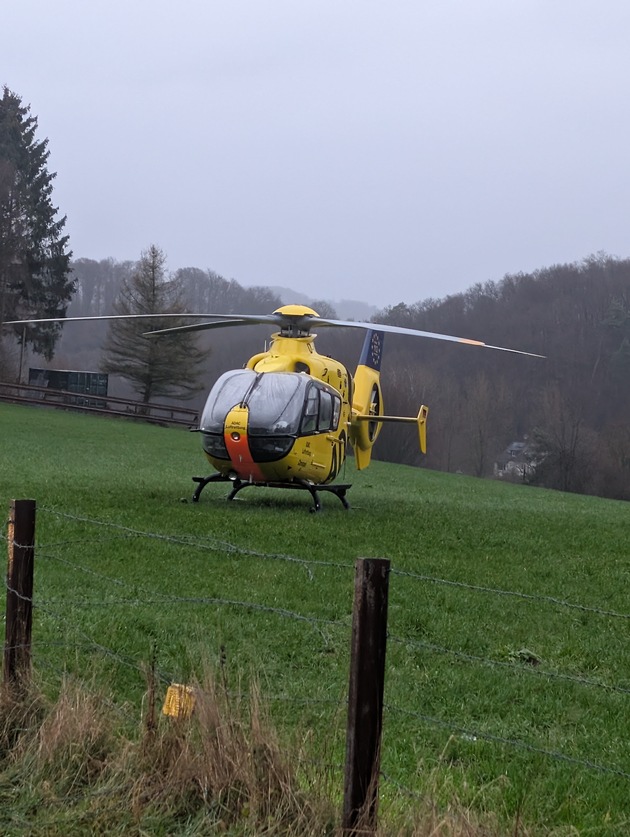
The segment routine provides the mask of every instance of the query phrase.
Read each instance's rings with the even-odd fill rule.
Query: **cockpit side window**
[[[339,422],[341,410],[341,400],[339,396],[317,383],[313,383],[309,388],[306,396],[300,432],[304,435],[320,432],[326,432],[337,429]]]
[[[340,419],[341,411],[341,398],[335,394],[332,396],[333,400],[333,409],[332,424],[331,429],[334,430],[338,429]]]
[[[332,394],[328,391],[322,390],[320,393],[320,408],[318,429],[321,431],[327,431],[331,429],[333,412]]]
[[[341,410],[341,399],[337,394],[324,389],[320,390],[320,403],[319,424],[318,429],[323,432],[324,431],[336,430],[338,428]]]
[[[315,385],[311,385],[308,390],[304,408],[301,429],[301,434],[310,434],[316,432],[318,428],[319,400],[319,390]]]

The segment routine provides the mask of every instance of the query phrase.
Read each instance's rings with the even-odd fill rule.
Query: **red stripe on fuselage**
[[[266,478],[257,463],[253,460],[248,442],[246,418],[248,413],[244,409],[245,417],[241,412],[241,408],[236,408],[227,416],[224,428],[224,441],[233,467],[239,478],[259,482],[265,482]],[[232,415],[237,411],[242,414],[236,416]]]

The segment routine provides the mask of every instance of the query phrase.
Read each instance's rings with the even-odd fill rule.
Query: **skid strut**
[[[201,494],[206,485],[212,482],[232,482],[232,489],[226,498],[231,501],[243,489],[251,486],[309,491],[313,502],[312,512],[317,512],[322,508],[318,493],[324,491],[334,494],[340,501],[345,509],[349,509],[349,504],[346,498],[346,492],[351,488],[351,484],[336,484],[316,485],[304,480],[295,480],[291,482],[251,482],[242,480],[238,478],[234,479],[217,473],[206,477],[192,477],[197,486],[192,497],[193,502],[198,502]]]

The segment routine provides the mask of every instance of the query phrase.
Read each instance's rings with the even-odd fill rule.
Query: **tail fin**
[[[382,354],[384,333],[369,329],[366,335],[354,381],[354,392],[352,404],[352,416],[349,431],[349,437],[353,447],[357,467],[360,471],[370,465],[372,448],[384,422],[416,423],[418,428],[419,442],[422,453],[426,453],[426,429],[428,409],[424,404],[420,408],[417,417],[388,416],[384,414],[382,394],[380,384],[380,369]]]
[[[368,330],[365,337],[359,361],[354,378],[354,389],[352,405],[352,417],[349,434],[354,450],[356,463],[359,470],[366,468],[370,464],[372,448],[381,429],[381,423],[371,418],[383,415],[383,402],[380,384],[380,371],[384,336],[383,332]],[[354,420],[360,416],[361,420]]]

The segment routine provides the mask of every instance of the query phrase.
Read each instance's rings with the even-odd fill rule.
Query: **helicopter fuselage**
[[[227,372],[219,378],[208,396],[200,424],[204,451],[210,463],[223,476],[256,483],[281,482],[300,480],[324,486],[335,478],[345,459],[351,415],[352,379],[345,366],[337,360],[319,354],[314,347],[314,334],[297,337],[273,334],[270,350],[252,356],[244,368]]]

